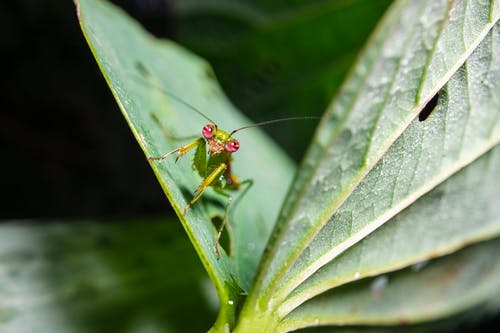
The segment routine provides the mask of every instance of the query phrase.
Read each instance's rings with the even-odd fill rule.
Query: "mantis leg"
[[[228,220],[229,211],[229,207],[232,202],[232,196],[226,192],[221,189],[220,190],[216,190],[216,192],[227,197],[227,201],[224,213],[221,224],[218,230],[214,245],[215,254],[217,259],[219,259],[220,255],[218,247],[219,241],[227,220]],[[253,184],[253,180],[249,179],[245,179],[247,180],[242,181],[237,184],[239,186],[243,185],[247,185],[243,192],[239,195],[235,201],[235,206],[248,191]]]
[[[220,258],[220,255],[218,247],[219,242],[221,235],[226,223],[230,204],[231,204],[232,200],[232,196],[223,190],[221,189],[215,189],[216,192],[226,197],[227,198],[226,207],[225,205],[224,215],[223,215],[221,224],[218,229],[217,234],[214,245],[214,248],[217,260]]]
[[[175,153],[177,153],[177,155],[175,161],[176,161],[183,155],[190,150],[197,147],[202,144],[205,144],[205,140],[203,138],[199,138],[183,146],[170,151],[163,155],[158,157],[148,157],[148,161],[162,160]]]
[[[188,209],[201,197],[207,187],[222,174],[227,167],[226,163],[221,163],[218,167],[209,174],[202,182],[195,191],[194,194],[195,195],[191,201],[184,207],[183,211],[183,215],[185,215],[186,214]]]

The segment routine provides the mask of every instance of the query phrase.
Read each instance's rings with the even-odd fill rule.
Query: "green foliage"
[[[180,100],[186,101],[216,121],[222,129],[235,129],[251,122],[237,113],[221,92],[207,63],[170,42],[155,40],[121,12],[106,2],[98,1],[84,1],[79,3],[79,14],[83,30],[119,105],[139,143],[147,156],[159,156],[185,143],[175,138],[200,133],[203,126],[207,121]],[[223,316],[223,322],[232,317],[242,290],[248,291],[260,257],[270,233],[279,209],[277,202],[281,202],[293,175],[294,168],[288,157],[257,129],[243,132],[237,137],[242,143],[242,149],[238,151],[234,166],[240,177],[251,177],[256,184],[235,210],[228,227],[231,235],[231,257],[223,253],[218,261],[214,249],[215,228],[212,222],[214,211],[220,214],[225,203],[225,199],[209,191],[206,197],[213,199],[195,204],[184,217],[182,211],[200,181],[198,175],[192,170],[190,157],[184,157],[176,164],[174,158],[152,163],[153,169],[185,228],[209,275],[214,282],[222,304],[231,304]],[[273,166],[273,173],[268,172],[269,165]],[[236,223],[236,221],[249,221],[249,223]],[[178,97],[171,99],[171,93]],[[260,151],[257,159],[255,151]]]
[[[214,292],[206,289],[210,284],[189,244],[175,220],[141,220],[101,223],[94,221],[35,223],[28,221],[11,221],[0,225],[0,285],[0,332],[5,333],[23,333],[34,332],[47,333],[62,332],[66,333],[89,332],[103,333],[112,332],[163,332],[167,330],[178,332],[206,330],[216,310],[215,301],[206,296]],[[196,304],[196,321],[192,320],[193,304]],[[183,274],[174,273],[173,267]]]
[[[282,332],[320,325],[366,325],[375,332],[379,325],[415,324],[407,329],[430,329],[430,320],[449,327],[446,319],[486,303],[489,311],[498,311],[500,287],[499,269],[495,255],[499,250],[500,220],[499,196],[500,138],[500,24],[499,1],[395,0],[376,29],[339,92],[326,111],[287,195],[295,168],[284,152],[257,128],[237,134],[242,147],[235,155],[234,172],[243,179],[250,178],[256,183],[244,197],[237,193],[227,229],[231,241],[217,261],[213,247],[216,229],[213,223],[224,209],[224,199],[210,191],[183,216],[182,210],[201,180],[192,169],[190,157],[153,162],[152,167],[216,289],[221,308],[212,332]],[[153,38],[118,8],[102,0],[77,0],[81,28],[124,115],[146,156],[159,156],[185,143],[174,138],[198,133],[206,121],[190,108],[189,103],[216,121],[221,128],[229,130],[251,123],[226,100],[208,63],[174,43]],[[292,5],[285,15],[280,1],[262,3],[185,1],[180,10],[187,15],[195,9],[224,11],[226,20],[210,19],[208,32],[222,37],[200,46],[206,40],[183,22],[181,34],[188,44],[197,45],[222,69],[224,83],[231,82],[231,93],[252,85],[252,76],[263,64],[284,63],[264,84],[278,83],[279,89],[271,89],[254,102],[260,110],[289,105],[317,105],[310,100],[327,94],[339,79],[360,36],[352,31],[338,40],[342,47],[329,49],[328,29],[340,30],[337,19],[360,8],[366,17],[369,8],[383,9],[384,4],[370,5],[359,1],[319,2],[315,5]],[[167,267],[185,274],[185,263],[176,251]],[[432,99],[438,103],[428,117],[418,115]],[[244,68],[240,85],[231,75],[230,67]],[[295,36],[288,49],[280,48],[287,36]],[[242,92],[242,105],[249,104]]]

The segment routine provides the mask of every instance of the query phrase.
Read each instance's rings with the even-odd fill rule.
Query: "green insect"
[[[185,154],[189,151],[195,149],[195,153],[193,161],[193,168],[203,180],[194,192],[194,196],[188,204],[183,208],[183,215],[186,215],[188,209],[198,201],[209,186],[213,187],[214,190],[227,198],[227,203],[226,208],[221,225],[218,230],[214,246],[216,257],[220,257],[218,245],[224,226],[227,220],[227,214],[232,197],[227,190],[239,190],[244,183],[250,185],[254,182],[249,179],[241,182],[232,174],[232,154],[238,150],[240,145],[238,141],[231,136],[235,131],[228,133],[218,128],[214,122],[204,115],[211,123],[202,127],[202,136],[187,144],[171,151],[159,157],[149,157],[149,161],[162,160],[173,154],[177,154],[175,161]]]
[[[227,201],[223,217],[215,239],[214,248],[217,259],[220,257],[218,246],[221,235],[228,218],[228,213],[232,198],[230,191],[240,190],[244,184],[247,186],[245,190],[239,198],[243,196],[253,183],[253,180],[249,179],[241,181],[232,173],[232,166],[233,154],[239,150],[240,144],[238,140],[233,137],[236,132],[253,127],[291,120],[318,119],[318,117],[293,117],[271,120],[245,126],[235,129],[229,133],[219,128],[215,122],[195,107],[170,92],[163,89],[154,83],[152,74],[148,71],[144,65],[138,62],[135,66],[142,76],[140,78],[160,91],[189,108],[210,122],[201,129],[202,136],[185,145],[168,152],[161,156],[148,158],[149,161],[161,161],[174,154],[176,154],[175,162],[181,157],[191,150],[195,150],[193,162],[193,168],[203,180],[194,192],[194,196],[186,205],[183,210],[183,216],[187,213],[188,209],[196,203],[201,198],[208,187],[212,187],[214,191],[226,197]]]
[[[240,182],[232,172],[232,162],[233,158],[232,154],[238,151],[240,147],[239,141],[232,136],[237,132],[247,128],[265,125],[278,122],[301,119],[316,119],[316,117],[294,117],[272,120],[245,126],[234,130],[229,133],[221,129],[219,129],[215,122],[193,107],[189,106],[191,108],[211,122],[201,129],[202,136],[187,144],[158,157],[149,157],[148,160],[153,161],[163,160],[173,154],[177,154],[175,160],[176,161],[188,152],[195,149],[193,164],[193,168],[203,180],[194,192],[194,196],[187,205],[183,208],[183,216],[187,213],[188,209],[200,199],[207,188],[212,187],[218,193],[226,197],[227,201],[226,208],[221,225],[218,230],[214,246],[216,257],[219,258],[220,254],[218,248],[219,241],[227,219],[229,206],[232,201],[232,195],[227,191],[234,190],[239,190],[243,184],[251,186],[254,180],[248,179]]]

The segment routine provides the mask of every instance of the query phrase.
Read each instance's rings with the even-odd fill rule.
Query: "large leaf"
[[[231,130],[249,123],[247,119],[238,114],[221,92],[207,63],[170,42],[154,39],[120,10],[109,3],[97,0],[81,0],[77,2],[81,26],[99,65],[121,109],[146,156],[159,156],[185,143],[171,137],[197,134],[207,121],[187,106],[187,102],[218,122],[220,127]],[[224,210],[225,199],[210,192],[205,197],[213,200],[201,200],[183,217],[182,211],[187,202],[192,198],[191,194],[201,181],[192,169],[190,158],[183,158],[176,165],[174,158],[151,164],[167,196],[170,200],[211,278],[214,282],[223,306],[220,319],[221,326],[232,317],[241,289],[248,289],[265,244],[275,220],[279,207],[292,176],[293,166],[283,153],[256,128],[237,135],[242,147],[235,155],[234,170],[242,179],[250,178],[254,180],[254,185],[233,210],[228,228],[231,238],[231,258],[224,251],[218,261],[214,251],[215,229],[211,221],[214,205],[221,216]]]
[[[500,59],[494,56],[500,48],[500,27],[496,26],[458,72],[452,77],[446,86],[440,93],[440,101],[430,117],[423,123],[416,118],[411,124],[352,193],[328,223],[318,234],[314,246],[310,246],[305,258],[299,258],[307,267],[293,267],[297,270],[309,271],[324,264],[354,242],[379,226],[437,184],[496,144],[500,139],[500,100],[495,93],[500,77]],[[466,209],[461,228],[462,234],[457,238],[466,243],[468,238],[465,227],[469,221],[471,212]],[[337,244],[329,240],[331,234],[347,235],[346,226],[353,231],[343,243]],[[487,230],[494,233],[496,229],[500,229],[499,221],[484,221]],[[432,229],[423,228],[419,237],[430,238],[434,233]],[[303,279],[300,273],[292,270],[291,274],[296,281]],[[486,80],[492,80],[492,85],[485,85]],[[429,251],[434,252],[433,245],[429,244]],[[439,220],[440,224],[446,224],[446,220]],[[447,244],[452,244],[453,240],[449,238]],[[399,241],[407,243],[406,237]],[[459,222],[454,218],[454,225]],[[488,222],[497,224],[492,226]]]
[[[500,172],[500,148],[498,146],[472,164],[456,174],[424,196],[397,216],[331,262],[323,267],[296,289],[279,310],[284,312],[288,311],[307,299],[333,287],[367,276],[371,276],[406,266],[416,262],[424,262],[429,259],[455,250],[470,242],[489,238],[500,233],[500,206],[494,202],[500,197]],[[410,237],[406,235],[419,235],[419,237]]]
[[[500,238],[465,249],[452,255],[433,261],[423,268],[417,270],[413,268],[371,279],[360,281],[332,291],[312,300],[290,315],[280,326],[280,331],[288,331],[307,326],[331,324],[346,325],[360,324],[365,325],[397,325],[401,323],[413,323],[438,319],[453,313],[457,313],[491,300],[496,308],[500,307],[498,300],[500,293],[500,261],[496,260],[500,246]]]
[[[476,161],[421,198],[410,207],[402,212],[398,216],[317,272],[294,292],[293,296],[279,309],[283,311],[295,307],[301,300],[346,282],[392,270],[417,262],[416,267],[424,266],[426,260],[463,247],[466,243],[492,237],[500,233],[500,206],[496,203],[500,195],[500,147],[496,147]],[[491,256],[500,245],[497,240],[491,249],[486,250],[479,246],[468,266],[463,267],[464,280],[449,277],[441,282],[449,287],[453,294],[442,295],[434,291],[444,287],[437,282],[429,283],[429,278],[415,274],[410,274],[402,280],[404,285],[412,285],[411,291],[401,292],[401,289],[394,289],[394,298],[399,291],[399,299],[385,299],[376,302],[384,302],[384,306],[367,304],[367,309],[373,306],[374,312],[379,311],[377,321],[367,321],[363,311],[351,313],[347,310],[334,309],[315,311],[326,303],[356,307],[356,302],[348,302],[349,297],[354,299],[366,297],[357,286],[345,288],[344,297],[338,298],[335,290],[331,293],[311,300],[285,318],[286,326],[303,325],[307,322],[312,325],[315,312],[326,320],[322,323],[396,324],[399,318],[413,322],[437,318],[475,305],[486,298],[485,290],[492,287],[500,289],[499,268],[491,266],[495,260]],[[452,259],[449,268],[441,267],[440,263],[435,264],[436,270],[445,271],[463,266]],[[431,284],[435,295],[440,295],[436,300],[428,296]],[[422,307],[424,300],[433,306]],[[492,271],[484,270],[490,264]],[[492,286],[492,278],[498,283]]]
[[[375,33],[338,98],[332,105],[323,121],[283,210],[256,282],[243,311],[244,315],[252,316],[251,312],[259,312],[254,318],[275,317],[274,311],[293,290],[318,269],[364,237],[455,172],[495,145],[500,140],[500,127],[497,122],[499,106],[498,92],[498,30],[486,37],[500,15],[500,8],[496,2],[459,1],[396,1]],[[483,44],[441,93],[438,109],[422,124],[417,120],[401,135],[425,105],[464,63],[484,38]],[[449,125],[458,132],[448,131]]]
[[[207,290],[210,284],[189,244],[182,236],[182,230],[175,225],[175,220],[169,220],[116,222],[103,224],[92,221],[71,222],[4,221],[0,226],[0,332],[5,333],[47,333],[62,332],[66,333],[93,332],[193,332],[206,330],[215,316],[216,298],[214,290]],[[172,274],[173,268],[183,274]]]

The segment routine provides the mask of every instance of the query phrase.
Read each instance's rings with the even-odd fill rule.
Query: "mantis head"
[[[223,151],[230,153],[236,152],[239,148],[239,141],[231,137],[231,135],[224,131],[219,129],[213,124],[208,124],[203,127],[202,132],[203,137],[207,140],[209,147],[209,153],[219,153]]]

